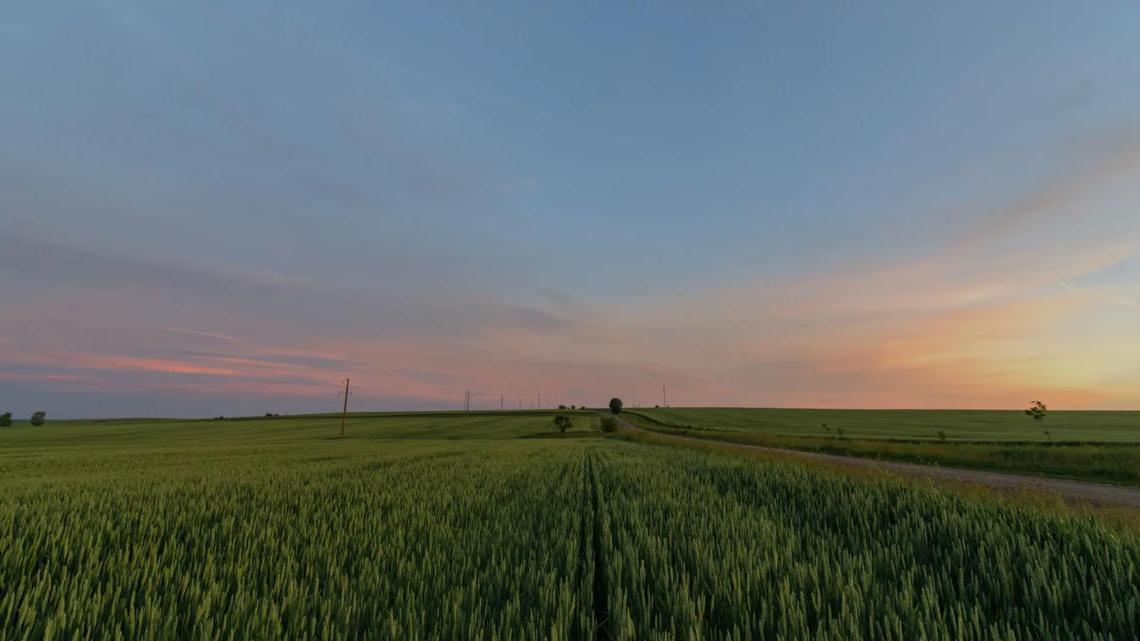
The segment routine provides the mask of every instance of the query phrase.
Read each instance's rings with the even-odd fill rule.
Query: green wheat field
[[[18,426],[0,431],[0,640],[303,639],[537,640],[542,639],[746,640],[751,639],[898,640],[1135,639],[1140,626],[1140,535],[1081,513],[1042,509],[890,478],[861,478],[809,467],[605,437],[594,414],[579,413],[567,435],[554,432],[550,413],[352,416],[341,440],[338,418],[322,417],[211,421],[55,422],[41,428]]]

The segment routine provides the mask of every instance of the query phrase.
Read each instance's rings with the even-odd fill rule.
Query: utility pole
[[[344,393],[344,400],[342,410],[342,420],[341,424],[340,437],[343,438],[345,430],[345,424],[347,416],[347,405],[350,388],[350,378],[346,378],[346,381]]]
[[[663,399],[662,406],[664,407],[668,407],[667,399],[666,394],[666,387],[663,383],[662,387],[662,391]]]
[[[502,412],[504,409],[504,394],[501,393],[500,404],[500,411]]]

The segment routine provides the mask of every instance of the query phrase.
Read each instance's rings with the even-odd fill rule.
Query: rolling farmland
[[[1140,443],[1140,411],[1050,411],[1046,420],[1039,425],[1019,411],[977,410],[884,410],[737,408],[647,408],[634,411],[666,423],[702,429],[793,436],[829,437],[842,436],[851,438],[940,441],[940,431],[947,441],[998,442],[1057,442]]]
[[[860,479],[799,466],[601,438],[593,415],[580,414],[566,437],[554,436],[550,415],[353,416],[346,439],[334,439],[338,421],[319,417],[240,421],[80,422],[0,431],[0,639],[409,639],[1131,639],[1140,625],[1140,534],[1108,528],[1093,517],[1036,510],[887,479]]]
[[[753,445],[930,464],[996,470],[1133,486],[1140,486],[1140,412],[1050,412],[1044,423],[1037,423],[1020,412],[964,410],[831,410],[731,408],[652,408],[629,411],[628,418],[644,428],[695,437]]]

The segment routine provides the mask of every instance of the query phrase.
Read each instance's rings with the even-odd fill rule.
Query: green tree
[[[616,397],[610,399],[609,406],[610,409],[613,414],[618,414],[622,411],[623,403],[621,399]]]
[[[40,426],[44,424],[46,416],[46,412],[42,411],[35,411],[31,417],[30,421],[31,425],[36,426]]]
[[[567,430],[571,428],[573,423],[570,416],[560,414],[555,416],[554,423],[555,427],[559,430],[559,432],[564,434]]]
[[[1030,407],[1024,411],[1025,414],[1033,419],[1040,424],[1044,422],[1047,414],[1047,407],[1042,401],[1032,401]]]
[[[6,412],[0,415],[0,427],[6,427],[12,425],[12,416],[11,412]]]

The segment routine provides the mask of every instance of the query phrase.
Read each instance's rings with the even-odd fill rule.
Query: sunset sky
[[[1038,398],[1056,409],[1140,409],[1140,6],[1135,2],[866,2],[499,3],[15,1],[0,6],[0,411],[53,416],[202,416],[337,409],[339,383],[352,376],[357,410],[457,408],[468,386],[478,409],[535,402],[656,404],[666,383],[672,405],[1019,408]]]

